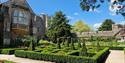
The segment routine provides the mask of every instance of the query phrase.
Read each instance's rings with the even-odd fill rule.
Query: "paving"
[[[110,50],[111,53],[109,55],[105,63],[125,63],[125,56],[124,51],[120,50]]]
[[[6,55],[0,54],[0,59],[3,60],[7,60],[12,61],[18,63],[55,63],[53,62],[49,62],[45,61],[35,60],[24,58],[15,57],[14,55]]]

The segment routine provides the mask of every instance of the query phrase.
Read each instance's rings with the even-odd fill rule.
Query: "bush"
[[[14,49],[1,49],[0,52],[2,54],[14,54]]]
[[[92,57],[79,56],[65,55],[61,54],[63,55],[58,54],[57,56],[57,54],[49,53],[42,53],[30,51],[18,50],[15,51],[15,56],[20,57],[34,59],[42,60],[46,61],[50,61],[58,63],[100,63],[100,61],[104,59],[106,56],[107,58],[107,56],[109,52],[109,48],[105,48],[105,49],[98,52],[97,55],[96,55]],[[70,52],[69,54],[71,54]]]
[[[125,47],[124,49],[124,54],[125,52]]]
[[[111,50],[123,50],[125,47],[110,47]]]
[[[109,53],[109,48],[106,48],[104,49],[99,52],[94,56],[93,57],[94,62],[98,63],[102,63],[102,61],[104,61],[109,54],[110,52]]]
[[[14,63],[16,62],[8,61],[4,61],[4,63]]]
[[[9,48],[7,49],[0,49],[0,54],[10,54],[8,55],[14,54],[15,50],[27,50],[27,48]]]

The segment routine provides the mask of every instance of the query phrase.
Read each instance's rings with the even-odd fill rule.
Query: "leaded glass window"
[[[28,25],[29,23],[29,16],[30,16],[28,12],[23,10],[15,10],[13,16],[13,23],[23,24]]]

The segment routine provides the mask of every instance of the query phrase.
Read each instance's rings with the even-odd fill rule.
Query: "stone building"
[[[40,16],[38,16],[34,13],[32,9],[26,0],[7,0],[9,1],[0,4],[0,42],[4,44],[5,45],[10,45],[10,43],[14,41],[17,37],[23,37],[25,35],[31,35],[36,37],[38,41],[43,35],[44,35],[46,26],[46,24],[45,26],[46,20]]]

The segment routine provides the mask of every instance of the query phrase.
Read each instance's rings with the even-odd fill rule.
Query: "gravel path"
[[[24,58],[15,57],[14,55],[6,55],[0,54],[0,59],[2,60],[6,60],[13,61],[17,63],[52,63],[54,62],[49,62],[45,61],[35,60]]]
[[[116,50],[110,50],[111,53],[109,55],[105,63],[125,63],[125,56],[124,51]]]

